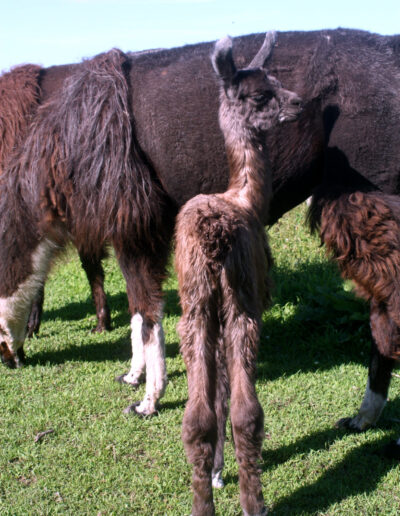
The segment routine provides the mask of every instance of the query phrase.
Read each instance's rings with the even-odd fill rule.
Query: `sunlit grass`
[[[185,370],[179,351],[175,326],[180,314],[176,280],[172,273],[165,285],[165,326],[169,383],[158,417],[143,420],[123,414],[123,408],[144,395],[144,386],[136,392],[115,382],[114,377],[128,370],[130,353],[129,317],[123,279],[113,258],[106,260],[106,288],[112,312],[113,331],[100,335],[89,332],[96,323],[86,278],[72,249],[54,270],[46,286],[45,310],[40,335],[26,344],[28,365],[22,370],[12,371],[2,368],[0,379],[0,515],[183,515],[191,513],[190,469],[186,461],[180,437],[180,426],[187,396]],[[264,316],[264,327],[261,340],[257,388],[265,413],[265,440],[263,450],[262,477],[265,498],[271,514],[384,515],[400,513],[400,466],[377,455],[382,446],[400,433],[400,426],[396,419],[400,411],[398,378],[392,379],[391,399],[377,428],[356,436],[334,427],[338,418],[356,413],[361,401],[366,381],[369,346],[368,309],[364,303],[354,298],[349,284],[344,284],[334,265],[328,262],[317,238],[311,237],[304,225],[305,206],[301,206],[287,215],[269,231],[275,262],[274,273],[274,305]],[[215,493],[217,515],[240,515],[237,472],[232,443],[229,436],[226,448],[226,488]],[[35,442],[38,433],[51,428],[52,432]]]

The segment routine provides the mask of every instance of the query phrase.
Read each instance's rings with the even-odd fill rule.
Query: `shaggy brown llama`
[[[254,516],[266,513],[261,486],[259,464],[263,435],[263,412],[255,390],[256,361],[262,314],[270,299],[270,284],[268,276],[271,257],[262,221],[268,208],[271,193],[271,174],[265,173],[269,166],[264,133],[277,123],[295,119],[300,110],[300,99],[293,93],[283,89],[275,78],[268,76],[263,66],[274,45],[274,33],[268,33],[263,46],[248,68],[237,71],[232,56],[232,39],[225,38],[217,42],[212,57],[213,66],[221,81],[219,118],[230,166],[229,190],[221,194],[196,196],[185,205],[178,215],[176,229],[176,265],[182,309],[182,317],[179,324],[182,352],[187,369],[189,397],[184,416],[182,435],[188,458],[193,465],[193,516],[214,515],[212,485],[219,485],[222,466],[228,391],[231,395],[230,413],[239,471],[241,505],[245,514]]]
[[[369,367],[370,371],[363,400],[357,416],[340,419],[337,424],[356,431],[362,431],[376,424],[386,403],[392,370],[400,354],[400,197],[379,192],[343,191],[331,187],[328,192],[321,188],[311,206],[310,218],[314,229],[319,226],[321,239],[339,266],[343,277],[354,282],[357,295],[370,302],[370,325],[372,337],[372,350]],[[400,459],[400,438],[386,446],[385,454]]]
[[[134,385],[147,365],[147,385],[145,397],[135,410],[142,415],[153,414],[166,386],[163,334],[160,321],[162,312],[161,283],[165,276],[165,266],[169,250],[168,241],[173,229],[173,210],[168,209],[169,205],[149,165],[143,160],[135,138],[130,106],[128,81],[129,63],[126,55],[116,49],[83,62],[63,84],[61,94],[52,96],[39,107],[23,142],[12,155],[0,179],[0,213],[7,215],[0,217],[0,352],[2,360],[11,367],[18,367],[24,360],[23,348],[30,308],[45,280],[53,259],[70,238],[79,249],[99,264],[105,244],[113,245],[127,284],[129,306],[132,316],[132,346],[140,352],[133,354],[131,372],[127,379]]]
[[[41,101],[42,94],[40,85],[42,70],[38,65],[23,65],[14,68],[0,76],[0,174],[5,170],[8,162],[27,136],[27,132]],[[110,329],[110,314],[104,290],[104,274],[100,260],[95,259],[78,250],[82,265],[86,273],[91,289],[92,296],[95,305],[97,318],[97,327],[93,330],[99,332]],[[28,322],[27,337],[32,337],[34,333],[38,333],[40,325],[44,296],[44,287],[41,287],[35,297]],[[104,252],[99,257],[106,256]]]

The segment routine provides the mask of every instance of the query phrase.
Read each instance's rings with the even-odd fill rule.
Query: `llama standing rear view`
[[[265,132],[279,122],[295,119],[300,110],[300,100],[294,93],[284,90],[279,83],[262,68],[272,49],[275,35],[269,32],[261,49],[247,69],[237,71],[232,56],[232,41],[228,37],[217,43],[212,57],[213,67],[221,80],[219,121],[224,137],[230,168],[230,180],[228,190],[223,194],[197,196],[187,203],[179,214],[176,229],[176,264],[183,315],[179,325],[182,352],[187,367],[189,398],[184,415],[182,435],[189,461],[193,464],[193,516],[214,515],[212,484],[219,483],[223,462],[223,447],[227,409],[227,393],[231,391],[231,420],[238,464],[242,508],[245,515],[261,515],[266,513],[262,492],[258,461],[260,457],[263,434],[263,412],[255,391],[256,361],[262,314],[270,299],[270,285],[268,275],[271,259],[265,232],[261,222],[271,198],[271,175],[264,172],[269,169],[265,145]]]

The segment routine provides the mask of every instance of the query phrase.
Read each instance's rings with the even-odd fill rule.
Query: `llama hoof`
[[[261,511],[261,512],[251,514],[244,510],[243,511],[243,516],[267,516],[268,512],[267,508],[264,506]]]
[[[212,474],[212,487],[217,488],[215,489],[220,489],[224,488],[224,482],[222,476],[222,472],[220,471],[217,472]]]
[[[345,417],[347,418],[342,418],[338,420],[335,424],[336,429],[337,428],[344,428],[351,431],[356,433],[360,433],[366,430],[371,426],[367,424],[361,425],[359,420],[358,417],[353,418],[349,417]]]
[[[98,321],[98,323],[96,327],[94,328],[92,328],[91,333],[101,333],[112,330],[111,329],[111,325],[110,322],[104,321]]]
[[[396,460],[400,460],[400,444],[398,444],[398,442],[393,440],[383,448],[382,452],[383,456],[387,458]]]
[[[23,348],[19,348],[16,353],[17,354],[10,353],[7,347],[4,343],[0,343],[0,354],[1,362],[7,367],[11,369],[22,368],[25,364],[25,354]]]
[[[142,382],[138,381],[134,382],[131,382],[127,381],[126,376],[127,378],[127,374],[122,374],[122,375],[115,377],[115,381],[116,381],[121,384],[124,384],[129,385],[135,390],[139,387]]]
[[[153,412],[145,411],[146,410],[141,411],[140,408],[141,402],[135,402],[124,409],[123,413],[126,414],[132,414],[132,413],[140,417],[144,418],[157,416],[158,415],[158,411],[157,410],[151,411]]]

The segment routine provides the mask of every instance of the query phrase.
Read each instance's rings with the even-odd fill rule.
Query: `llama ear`
[[[236,73],[236,67],[233,60],[232,51],[232,41],[231,37],[227,36],[216,42],[215,47],[211,57],[212,64],[215,71],[224,84],[225,89],[229,87],[232,83],[233,78]]]
[[[266,35],[263,43],[260,49],[256,55],[248,66],[248,68],[252,69],[257,68],[263,68],[265,63],[271,54],[276,41],[276,31],[269,31]]]

